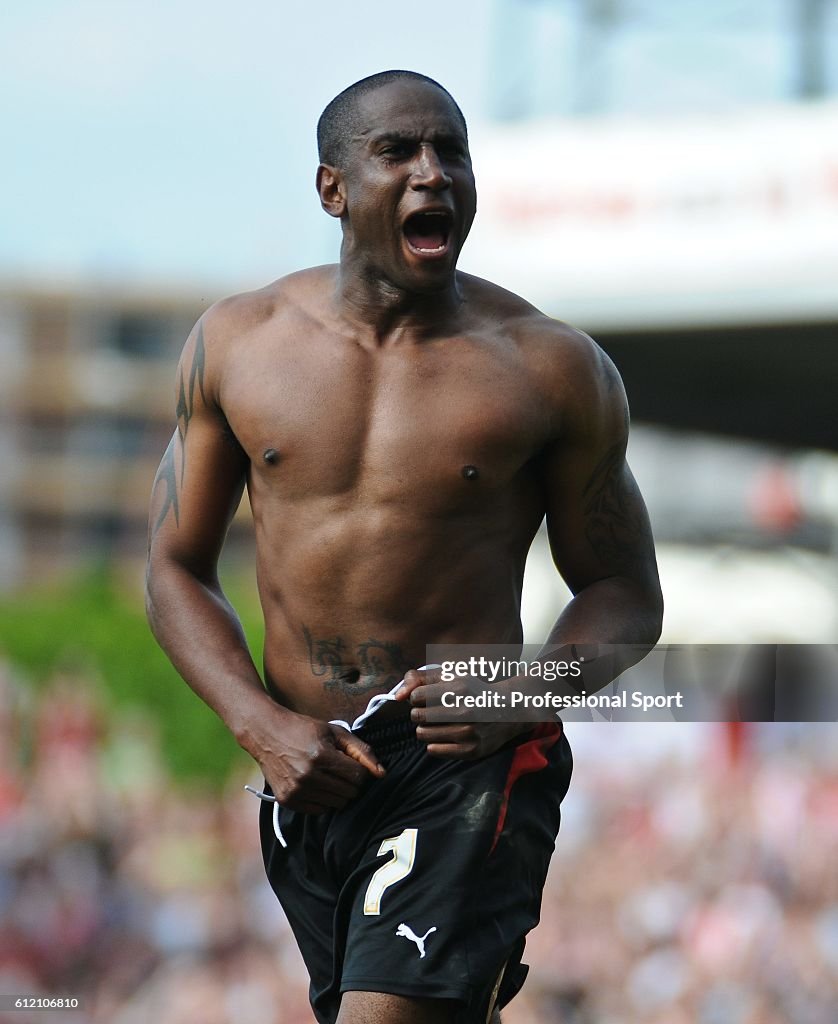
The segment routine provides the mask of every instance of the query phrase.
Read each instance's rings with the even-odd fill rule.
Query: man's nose
[[[411,177],[411,186],[416,189],[429,189],[435,191],[442,191],[451,186],[451,179],[442,163],[434,146],[426,144],[419,148]]]

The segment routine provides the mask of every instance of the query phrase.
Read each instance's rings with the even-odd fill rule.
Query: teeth
[[[428,254],[439,253],[445,251],[447,247],[447,243],[444,243],[438,247],[430,248],[415,246],[408,243],[413,250],[420,253]]]
[[[444,211],[421,211],[421,210],[409,216],[433,217],[449,219],[450,215]]]

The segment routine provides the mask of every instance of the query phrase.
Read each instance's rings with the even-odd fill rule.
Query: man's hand
[[[410,670],[405,676],[404,685],[396,692],[396,700],[411,702],[411,720],[416,726],[416,737],[427,745],[427,752],[432,756],[455,759],[474,760],[491,754],[517,735],[533,727],[533,723],[479,722],[464,720],[475,713],[471,710],[451,709],[445,717],[463,717],[463,722],[434,723],[429,721],[428,707],[440,707],[440,699],[443,692],[469,691],[463,680],[444,683],[440,681],[440,668]]]
[[[385,772],[371,747],[343,728],[278,708],[281,718],[275,721],[272,717],[246,747],[257,761],[279,804],[291,810],[309,814],[317,814],[332,809],[340,809],[357,796],[368,777],[381,778]]]

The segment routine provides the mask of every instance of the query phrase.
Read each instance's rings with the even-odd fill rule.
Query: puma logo
[[[429,935],[437,930],[436,926],[431,927],[423,936],[417,936],[409,926],[404,923],[400,923],[395,934],[398,936],[403,937],[415,943],[419,951],[420,959],[426,957],[425,948],[425,941]]]

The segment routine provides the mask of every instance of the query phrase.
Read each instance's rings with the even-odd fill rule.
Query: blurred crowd
[[[635,727],[590,723],[568,727],[577,762],[544,902],[543,922],[528,942],[529,982],[504,1015],[505,1024],[830,1024],[838,1020],[838,748],[835,727],[765,725],[732,731],[723,725],[658,724],[659,742],[621,745],[613,730]],[[241,789],[259,776],[246,763],[220,792],[177,783],[165,766],[153,722],[139,712],[107,713],[100,686],[90,676],[61,672],[36,693],[0,660],[0,994],[79,997],[82,1010],[0,1014],[15,1024],[196,1024],[308,1024],[307,980],[289,928],[265,880],[257,843],[257,801]]]
[[[835,726],[766,724],[750,725],[652,723],[647,725],[569,725],[569,733],[588,730],[583,759],[579,755],[545,900],[542,923],[527,945],[531,969],[526,1006],[514,1024],[559,1021],[563,1024],[826,1024],[838,1020],[838,753]],[[613,739],[617,727],[624,737],[645,729],[646,748]]]

